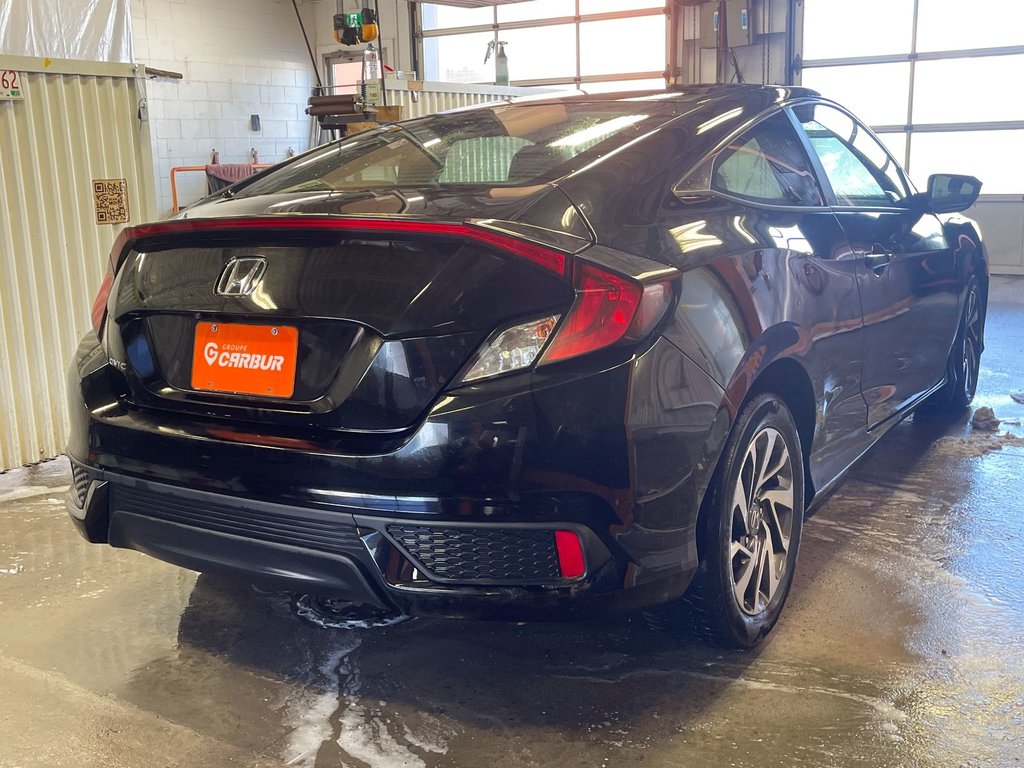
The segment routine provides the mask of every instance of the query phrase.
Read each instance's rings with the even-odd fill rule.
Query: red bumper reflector
[[[576,578],[584,575],[586,570],[582,545],[580,538],[575,532],[558,530],[554,533],[561,574],[563,578]]]

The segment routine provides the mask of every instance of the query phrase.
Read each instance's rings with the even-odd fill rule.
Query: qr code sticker
[[[96,216],[96,223],[101,224],[120,224],[129,222],[129,206],[126,179],[93,179],[92,184]]]

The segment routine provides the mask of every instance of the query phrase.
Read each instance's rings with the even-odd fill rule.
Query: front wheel
[[[756,396],[740,412],[702,510],[702,558],[697,574],[684,600],[663,609],[681,618],[685,613],[707,639],[725,646],[744,649],[754,647],[774,626],[783,608],[793,580],[802,529],[804,506],[804,469],[800,438],[792,415],[781,397],[770,393]]]
[[[946,383],[929,399],[928,406],[935,410],[950,412],[960,412],[967,408],[974,399],[978,383],[983,340],[984,317],[981,293],[977,279],[972,277],[968,284],[964,310],[947,363]]]

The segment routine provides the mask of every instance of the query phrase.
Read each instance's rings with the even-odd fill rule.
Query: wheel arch
[[[810,471],[810,452],[816,429],[818,407],[811,377],[803,365],[793,357],[779,357],[760,370],[732,411],[737,416],[753,398],[763,393],[772,393],[780,397],[792,414],[800,440],[803,463],[805,509],[813,499],[815,490]],[[722,449],[717,457],[715,469],[701,499],[696,525],[698,557],[703,560],[707,522],[712,489],[719,482],[725,455],[726,437],[722,442]],[[735,418],[730,427],[729,434],[735,425]]]
[[[983,239],[980,227],[976,221],[961,214],[956,214],[944,220],[944,229],[947,239],[953,247],[955,256],[958,261],[957,274],[961,277],[964,287],[972,276],[977,280],[981,289],[982,309],[983,317],[987,314],[990,279],[990,267],[988,251]],[[960,312],[963,313],[963,303],[966,299],[966,291],[961,296]],[[984,331],[981,338],[984,347]]]
[[[814,488],[810,470],[810,453],[815,433],[817,418],[817,402],[810,376],[802,365],[794,359],[786,357],[775,360],[757,377],[748,391],[741,406],[758,394],[771,392],[781,397],[794,418],[800,439],[804,470],[805,504],[809,504],[814,494]]]
[[[984,349],[984,340],[989,298],[990,280],[989,260],[986,246],[979,236],[977,242],[977,247],[970,261],[970,269],[978,281],[981,291],[982,319],[982,349]]]

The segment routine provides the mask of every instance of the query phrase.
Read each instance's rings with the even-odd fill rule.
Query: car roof
[[[696,102],[712,103],[721,101],[754,103],[791,101],[796,99],[821,97],[820,93],[812,89],[798,86],[787,86],[752,84],[710,84],[678,86],[655,90],[649,89],[590,94],[586,92],[586,82],[580,85],[581,92],[543,94],[511,100],[512,104],[523,103],[535,104],[554,103],[568,103],[659,102],[676,106],[685,104],[689,106]]]

